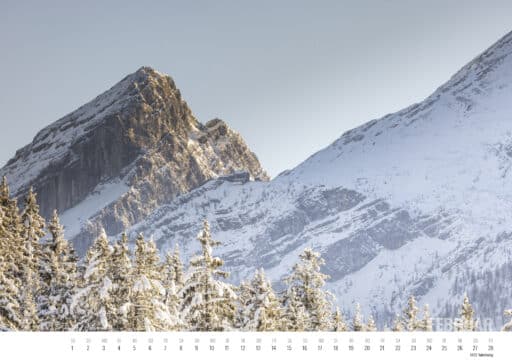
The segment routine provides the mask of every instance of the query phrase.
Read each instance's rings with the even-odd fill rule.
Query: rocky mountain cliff
[[[261,167],[257,158],[249,149],[241,137],[221,120],[215,119],[203,125],[196,120],[171,78],[148,67],[142,67],[90,102],[39,132],[32,143],[17,151],[15,156],[0,171],[1,176],[6,175],[15,195],[22,196],[32,185],[38,194],[43,216],[48,217],[55,208],[59,211],[67,228],[67,235],[74,238],[79,250],[83,251],[98,227],[104,226],[109,234],[116,234],[142,219],[160,205],[166,203],[214,178],[238,171],[246,171],[254,180],[267,180],[268,176]]]
[[[198,248],[194,239],[203,218],[210,220],[214,236],[224,243],[219,252],[226,260],[235,281],[249,277],[257,267],[264,267],[278,286],[283,275],[288,272],[302,250],[308,245],[321,251],[327,263],[326,270],[331,276],[329,286],[347,313],[353,311],[355,301],[361,303],[365,313],[373,313],[381,326],[387,323],[403,308],[409,295],[414,294],[420,302],[430,304],[433,316],[454,317],[466,291],[481,319],[481,328],[495,328],[503,324],[503,310],[512,307],[512,105],[512,32],[462,69],[428,98],[401,111],[367,123],[342,135],[336,142],[311,157],[293,170],[285,172],[270,182],[247,182],[247,175],[213,180],[159,208],[130,230],[133,234],[141,232],[152,236],[164,251],[177,242],[188,257]],[[436,328],[452,328],[439,321]]]

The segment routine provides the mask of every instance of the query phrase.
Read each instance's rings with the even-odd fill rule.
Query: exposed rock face
[[[247,171],[252,179],[267,180],[268,176],[261,167],[256,156],[250,151],[240,136],[218,118],[203,125],[195,119],[171,78],[148,67],[142,67],[135,73],[128,76],[102,95],[38,133],[33,142],[17,152],[0,173],[7,176],[15,194],[21,196],[30,186],[34,187],[39,196],[42,214],[48,217],[55,208],[62,213],[77,206],[74,215],[78,213],[80,203],[92,195],[98,194],[102,184],[118,183],[114,193],[110,189],[102,199],[110,201],[108,206],[89,210],[90,215],[79,215],[83,222],[90,216],[89,231],[103,225],[109,234],[115,234],[140,220],[162,203],[167,202],[213,178],[239,171]],[[86,232],[79,237],[79,243],[88,243],[90,233]]]

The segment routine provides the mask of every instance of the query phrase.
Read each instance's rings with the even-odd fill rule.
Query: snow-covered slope
[[[165,203],[213,178],[239,171],[248,171],[253,179],[269,179],[257,159],[240,136],[219,119],[211,120],[204,125],[197,121],[170,77],[147,67],[142,67],[90,102],[39,132],[32,143],[21,149],[0,171],[0,176],[6,175],[14,194],[21,197],[33,185],[38,195],[43,215],[47,217],[56,209],[60,212],[67,228],[67,236],[73,239],[78,249],[83,252],[98,229],[103,226],[109,234],[115,234],[139,221],[161,204]]]
[[[503,309],[512,307],[512,171],[512,32],[462,69],[424,101],[350,131],[291,171],[285,172],[270,182],[248,182],[248,175],[239,174],[227,179],[216,179],[158,208],[146,219],[132,228],[132,233],[143,232],[154,237],[164,250],[178,242],[189,257],[198,246],[194,239],[203,218],[210,219],[215,237],[224,243],[220,251],[237,280],[245,277],[258,267],[264,266],[276,283],[288,270],[304,247],[311,246],[322,251],[327,263],[326,270],[332,277],[329,285],[347,312],[357,300],[383,324],[404,306],[407,296],[414,293],[421,302],[429,303],[435,316],[453,316],[464,292],[468,292],[480,317],[492,319],[490,326],[483,321],[483,328],[501,324]]]

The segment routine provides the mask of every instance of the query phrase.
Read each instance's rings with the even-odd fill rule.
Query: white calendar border
[[[498,332],[265,332],[101,332],[8,332],[0,334],[0,360],[11,361],[19,360],[84,361],[92,362],[121,360],[126,361],[177,361],[202,360],[207,357],[209,361],[259,361],[263,359],[278,360],[285,358],[295,361],[309,360],[319,357],[321,361],[354,361],[367,360],[390,361],[451,361],[512,361],[512,333]],[[492,354],[492,357],[483,357],[478,354]],[[442,345],[446,345],[447,351],[442,350]],[[224,350],[226,345],[230,346],[228,350]],[[338,351],[333,347],[338,344]],[[431,349],[427,352],[428,344]],[[399,345],[400,351],[395,350]],[[461,345],[462,351],[457,350]]]

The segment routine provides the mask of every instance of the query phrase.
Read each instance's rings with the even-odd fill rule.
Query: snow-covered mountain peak
[[[55,208],[63,213],[62,217],[67,223],[68,237],[77,236],[83,225],[104,226],[110,234],[127,227],[149,213],[162,202],[167,202],[213,178],[241,171],[249,172],[251,179],[267,180],[268,176],[261,167],[257,158],[249,149],[240,135],[220,120],[213,120],[204,125],[197,121],[181,95],[172,78],[149,67],[142,67],[135,72],[125,77],[111,88],[83,106],[45,128],[37,134],[32,143],[19,150],[16,154],[0,172],[0,176],[6,175],[15,195],[22,196],[32,184],[39,195],[43,215],[49,217]],[[94,230],[81,238],[85,244],[89,243]]]

